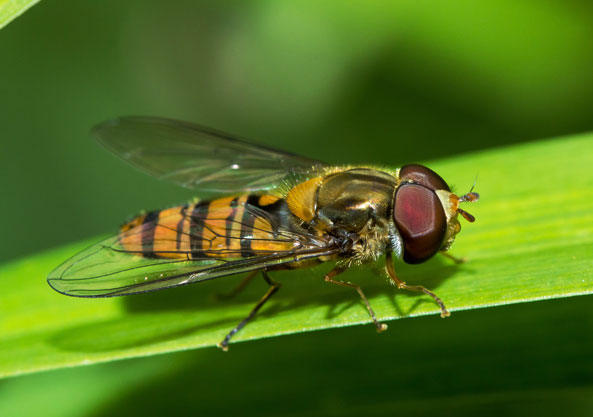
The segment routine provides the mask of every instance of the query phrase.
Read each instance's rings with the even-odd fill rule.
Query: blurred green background
[[[179,203],[193,195],[142,175],[112,157],[89,138],[88,131],[97,122],[120,115],[147,114],[188,120],[333,163],[363,162],[392,166],[541,138],[593,130],[593,5],[585,1],[374,1],[147,1],[63,2],[42,1],[0,32],[0,176],[2,180],[0,262],[69,242],[114,231],[121,221],[138,211]],[[590,347],[590,341],[574,344],[579,331],[560,324],[573,317],[592,323],[586,299],[568,304],[565,300],[462,314],[445,335],[441,322],[426,318],[402,322],[378,343],[369,328],[342,330],[241,344],[229,356],[208,350],[49,373],[0,382],[0,415],[17,415],[15,410],[44,411],[50,415],[85,415],[143,412],[186,407],[192,411],[270,414],[379,414],[400,409],[408,415],[456,410],[451,416],[483,410],[536,410],[546,413],[570,403],[576,411],[593,410],[592,360],[570,353],[574,346]],[[474,326],[478,336],[491,334],[481,323],[491,323],[499,336],[492,345],[479,338],[464,341],[464,326]],[[526,333],[530,322],[516,323],[516,315],[551,318],[549,325]],[[464,368],[459,378],[443,375]],[[453,345],[440,349],[439,337]],[[469,185],[480,169],[467,175]],[[40,402],[26,402],[33,394]]]

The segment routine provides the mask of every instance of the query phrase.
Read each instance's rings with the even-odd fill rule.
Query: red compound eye
[[[411,182],[421,185],[431,190],[443,190],[450,191],[450,189],[446,182],[436,173],[430,169],[424,166],[416,164],[410,164],[402,167],[399,174],[400,180]]]
[[[423,262],[433,256],[442,246],[446,231],[446,217],[441,203],[434,191],[423,186],[414,184],[404,184],[399,187],[395,196],[394,213],[394,220],[403,242],[403,258],[406,263],[414,264]]]

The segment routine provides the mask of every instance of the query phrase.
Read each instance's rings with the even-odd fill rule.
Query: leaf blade
[[[41,0],[0,0],[0,29],[7,25],[13,20],[21,15],[30,8],[36,4]]]
[[[509,148],[491,150],[436,162],[429,165],[459,189],[471,186],[475,171],[479,169],[477,190],[483,196],[479,203],[466,207],[478,219],[473,225],[465,224],[452,250],[455,254],[470,258],[470,262],[457,267],[442,259],[434,259],[422,266],[396,265],[397,273],[409,283],[424,285],[437,293],[452,311],[593,293],[593,173],[588,167],[587,156],[593,154],[593,135],[587,134],[560,140],[542,141]],[[237,278],[225,278],[213,283],[136,296],[102,300],[91,300],[68,298],[52,292],[43,281],[48,272],[69,255],[84,247],[87,243],[60,249],[0,267],[1,318],[0,375],[4,376],[215,345],[246,314],[265,290],[265,283],[255,283],[233,302],[218,302],[210,298],[213,293],[229,291],[237,282]],[[234,341],[245,340],[370,322],[355,292],[329,286],[320,279],[325,270],[321,268],[275,274],[285,286],[257,318]],[[438,309],[427,297],[397,291],[384,283],[378,263],[377,267],[358,268],[347,275],[347,279],[362,286],[381,320],[438,313]]]

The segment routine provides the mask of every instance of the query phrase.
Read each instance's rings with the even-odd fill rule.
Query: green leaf
[[[22,14],[27,10],[33,6],[41,0],[0,0],[0,29],[2,28]]]
[[[466,264],[456,265],[440,257],[418,266],[395,264],[399,276],[412,284],[421,284],[435,291],[455,315],[455,311],[482,307],[591,293],[593,289],[593,172],[590,167],[590,157],[593,153],[593,134],[480,152],[429,164],[460,192],[468,191],[478,173],[476,190],[483,196],[479,202],[466,207],[477,219],[473,224],[465,224],[453,247],[453,254],[469,258]],[[212,295],[231,290],[242,277],[231,277],[155,293],[109,299],[79,299],[66,297],[52,291],[45,283],[45,276],[58,264],[91,242],[85,242],[12,263],[0,268],[0,336],[0,375],[13,375],[50,369],[215,345],[239,321],[245,316],[266,289],[265,283],[255,280],[246,291],[231,301],[217,301]],[[366,310],[354,291],[325,284],[321,278],[330,265],[317,268],[275,273],[274,278],[283,283],[283,287],[256,319],[232,340],[238,341],[370,322]],[[431,299],[421,294],[400,291],[386,284],[380,260],[376,265],[368,265],[348,272],[343,278],[361,284],[381,320],[437,313],[438,309]],[[374,332],[373,326],[367,326],[367,332]],[[242,347],[231,345],[231,352]]]
[[[243,344],[226,355],[212,348],[40,373],[0,381],[0,416],[39,416],[48,417],[166,415],[183,408],[183,415],[300,416],[497,416],[588,416],[593,408],[593,389],[591,385],[593,337],[593,311],[590,307],[590,297],[574,297],[535,303],[522,303],[495,309],[480,309],[456,313],[451,319],[439,320],[429,316],[395,322],[389,331],[378,336],[365,325],[261,340]]]

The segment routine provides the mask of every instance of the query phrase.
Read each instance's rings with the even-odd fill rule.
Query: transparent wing
[[[249,233],[242,233],[240,237],[225,236],[223,218],[218,219],[215,212],[193,213],[185,219],[190,222],[186,241],[201,242],[199,248],[180,245],[176,230],[169,228],[167,218],[142,224],[96,244],[76,255],[51,272],[47,279],[51,287],[63,294],[81,297],[110,297],[158,290],[274,266],[287,263],[331,255],[339,251],[331,241],[308,234],[279,229],[272,230],[258,225],[266,224],[273,227],[262,211],[255,209],[246,211],[237,227],[249,227]],[[219,247],[217,243],[229,239],[241,240],[244,248],[246,240],[251,242],[248,256],[242,249],[232,250],[233,242]],[[143,242],[142,236],[155,236],[149,249]]]
[[[253,191],[271,189],[273,185],[295,176],[307,175],[320,169],[324,166],[322,162],[250,143],[235,137],[187,122],[151,117],[122,117],[105,122],[95,127],[93,133],[99,142],[105,147],[140,170],[157,177],[188,188],[219,192]]]

